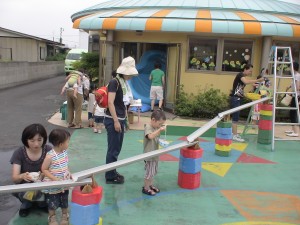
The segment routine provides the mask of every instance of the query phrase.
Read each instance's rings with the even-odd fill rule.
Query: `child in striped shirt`
[[[50,132],[49,138],[49,142],[53,145],[53,149],[48,152],[46,156],[42,165],[42,171],[46,177],[42,181],[56,181],[72,179],[71,178],[68,165],[68,156],[67,151],[69,143],[70,138],[70,134],[67,130],[61,129],[55,129]],[[56,218],[56,209],[60,207],[62,211],[62,216],[60,224],[65,225],[69,224],[68,205],[68,198],[69,192],[67,188],[51,188],[53,189],[42,190],[45,194],[46,202],[48,206],[49,217],[48,218],[48,225],[58,225]]]

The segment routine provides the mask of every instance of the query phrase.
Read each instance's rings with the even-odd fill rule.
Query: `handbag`
[[[291,102],[293,97],[291,95],[287,94],[286,94],[283,99],[282,99],[280,103],[285,106],[290,106]]]

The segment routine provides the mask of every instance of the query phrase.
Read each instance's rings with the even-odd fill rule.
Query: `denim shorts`
[[[241,99],[240,97],[232,96],[230,98],[230,106],[231,110],[233,108],[235,108],[241,105]],[[238,122],[239,120],[240,111],[238,111],[231,114],[233,123],[234,122]]]
[[[103,123],[104,117],[102,116],[95,116],[94,114],[94,122],[97,123]]]
[[[69,190],[65,190],[65,191],[60,193],[54,194],[45,194],[46,202],[48,206],[48,210],[55,210],[60,207],[61,208],[68,208],[68,200]]]
[[[94,117],[92,112],[88,112],[88,120],[95,118]]]

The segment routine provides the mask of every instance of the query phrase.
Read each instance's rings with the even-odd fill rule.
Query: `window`
[[[235,40],[224,40],[223,60],[222,61],[222,71],[242,71],[245,64],[250,63],[251,63],[252,49],[253,42],[249,41]]]
[[[291,47],[293,61],[299,62],[300,50],[300,46],[299,42],[290,42],[278,41],[274,41],[273,45],[278,46]]]
[[[188,69],[191,71],[207,70],[211,70],[216,71],[216,69],[226,72],[226,71],[231,72],[239,71],[243,70],[244,65],[251,62],[252,51],[253,47],[253,41],[247,40],[239,40],[210,39],[190,37],[189,42],[189,54]]]
[[[217,39],[202,39],[190,38],[189,45],[189,58],[188,69],[193,70],[215,70],[216,64],[217,49],[218,41]]]
[[[46,48],[44,47],[40,47],[40,60],[44,60],[46,57]]]

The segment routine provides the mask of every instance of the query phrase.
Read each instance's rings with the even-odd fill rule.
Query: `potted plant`
[[[201,65],[201,69],[203,70],[207,70],[207,66],[205,62],[204,61]]]
[[[209,68],[210,70],[214,70],[215,69],[215,65],[214,62],[210,62],[209,64]]]

